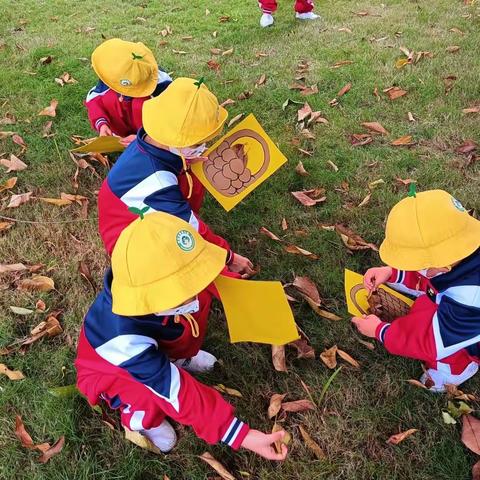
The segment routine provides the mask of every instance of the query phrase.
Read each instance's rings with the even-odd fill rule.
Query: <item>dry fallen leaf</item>
[[[0,264],[0,274],[12,272],[18,272],[27,270],[27,267],[22,263],[18,263],[14,264]]]
[[[335,69],[340,68],[347,65],[353,64],[355,62],[348,60],[344,60],[342,61],[338,61],[333,65],[329,68]]]
[[[242,398],[242,394],[238,390],[227,387],[223,384],[219,384],[212,387],[221,393],[225,394],[239,398]]]
[[[279,431],[284,431],[285,433],[282,439],[274,443],[274,448],[277,453],[281,453],[282,451],[282,445],[286,445],[287,446],[291,441],[291,437],[289,433],[285,431],[285,430],[282,426],[275,422],[272,428],[272,432],[270,433],[275,433]]]
[[[272,355],[272,362],[274,367],[276,371],[287,372],[285,353],[285,346],[283,345],[277,346],[279,345],[271,345]]]
[[[267,78],[265,74],[262,74],[259,78],[255,83],[255,85],[257,88],[266,84],[266,80]]]
[[[398,87],[391,87],[383,91],[386,93],[390,100],[394,100],[403,96],[407,94],[407,91],[404,90]]]
[[[472,480],[480,480],[480,460],[473,465],[472,470]]]
[[[282,230],[285,231],[288,229],[288,224],[286,219],[284,218],[282,218],[281,225]]]
[[[427,389],[427,388],[424,384],[419,381],[415,379],[410,379],[406,381],[413,386],[423,389]]]
[[[314,312],[320,316],[329,320],[333,321],[337,321],[342,320],[342,318],[335,314],[331,312],[325,310],[321,308],[313,302],[310,298],[306,297],[304,297],[307,301]]]
[[[356,368],[360,368],[360,364],[347,353],[344,351],[340,349],[337,349],[337,353],[339,357],[340,357],[351,365]]]
[[[241,119],[244,115],[245,114],[241,113],[237,115],[230,120],[227,126],[230,127]]]
[[[25,192],[27,193],[11,195],[12,196],[8,205],[7,204],[7,208],[15,208],[27,202],[31,199],[32,192]]]
[[[245,100],[249,98],[253,95],[253,91],[245,91],[241,93],[237,96],[238,100]]]
[[[125,439],[140,447],[141,448],[156,454],[163,454],[147,437],[136,431],[132,431],[125,427],[124,426],[125,435]]]
[[[44,450],[42,454],[38,459],[40,463],[45,463],[50,460],[51,457],[59,453],[60,453],[63,448],[65,440],[65,437],[62,435],[52,446],[45,451]]]
[[[38,197],[38,201],[39,200],[43,202],[57,206],[65,206],[70,205],[73,203],[69,200],[65,199],[61,199],[44,197]]]
[[[15,155],[11,154],[10,156],[10,160],[4,159],[0,159],[0,164],[6,167],[7,167],[7,169],[6,173],[8,173],[12,171],[21,171],[26,169],[27,165],[21,160],[17,157]]]
[[[326,455],[321,448],[312,438],[302,425],[299,425],[299,429],[303,439],[308,448],[313,452],[314,456],[318,459],[322,459],[326,457]]]
[[[315,351],[308,342],[307,338],[301,338],[287,344],[297,350],[297,359],[315,359]],[[296,298],[292,300],[297,301]]]
[[[399,433],[391,436],[387,441],[388,444],[397,445],[413,434],[419,430],[417,429],[409,429],[409,430],[402,432]]]
[[[22,420],[21,416],[17,415],[16,418],[16,425],[15,434],[21,443],[25,448],[31,449],[35,448],[33,441],[31,437],[26,430]]]
[[[200,458],[208,464],[219,474],[222,479],[227,480],[235,480],[235,477],[231,473],[227,471],[225,467],[218,461],[208,452],[204,452],[199,458]]]
[[[282,240],[277,236],[273,233],[264,227],[261,227],[259,231],[263,234],[272,239],[272,240],[279,241],[281,242]]]
[[[207,64],[208,68],[217,72],[220,70],[220,64],[214,60],[212,59],[208,61],[207,60]]]
[[[350,141],[353,147],[363,146],[369,144],[373,142],[373,137],[369,134],[352,134],[350,137]]]
[[[18,179],[17,177],[12,177],[8,179],[2,184],[0,184],[0,193],[6,190],[12,189],[16,184]]]
[[[411,112],[410,111],[407,113],[408,119],[410,122],[415,122],[416,120]]]
[[[306,102],[303,106],[303,107],[298,110],[297,115],[297,121],[300,122],[304,120],[310,115],[312,114],[312,110],[309,104]]]
[[[29,315],[33,313],[35,311],[21,307],[11,306],[9,307],[12,312],[18,315]]]
[[[277,415],[281,409],[282,405],[282,402],[286,395],[287,394],[278,394],[276,393],[271,396],[269,405],[268,410],[268,417],[271,419]]]
[[[351,90],[352,85],[351,83],[347,83],[337,94],[337,97],[341,97],[342,96],[346,93]]]
[[[451,45],[453,46],[448,46],[446,49],[447,52],[452,53],[458,52],[460,50],[460,46],[456,45]]]
[[[335,224],[335,230],[340,236],[344,244],[348,249],[353,251],[370,249],[374,251],[378,251],[378,247],[376,245],[367,242],[361,237],[346,226],[339,224]]]
[[[309,207],[314,206],[318,203],[323,203],[326,199],[325,195],[319,198],[312,198],[311,191],[312,193],[312,191],[310,190],[305,191],[289,192],[303,205]]]
[[[2,221],[1,223],[0,221],[0,232],[1,232],[5,231],[9,229],[13,226],[15,222],[6,221]]]
[[[475,107],[471,107],[463,109],[462,108],[462,112],[466,114],[476,113],[480,113],[480,106],[473,106]],[[0,132],[0,139],[1,137],[1,133],[3,132]]]
[[[58,101],[56,99],[52,99],[49,106],[40,111],[38,115],[41,116],[48,116],[55,117],[56,115],[56,109],[58,105]]]
[[[391,145],[396,146],[411,146],[415,144],[416,143],[412,141],[412,136],[410,135],[406,135],[392,141],[391,144]]]
[[[306,87],[299,91],[302,96],[307,96],[311,95],[316,94],[319,92],[318,87],[316,84],[309,87]]]
[[[372,193],[370,191],[365,197],[358,205],[358,207],[362,207],[367,205],[369,202],[371,198]]]
[[[220,104],[220,106],[225,107],[229,105],[232,105],[236,103],[233,99],[229,98],[227,99]]]
[[[379,123],[377,122],[362,122],[364,123],[360,124],[373,133],[385,135],[388,135],[389,132]]]
[[[285,402],[281,403],[281,409],[287,412],[300,412],[308,410],[315,410],[315,405],[310,400],[306,399],[296,400],[297,401]]]
[[[14,380],[14,381],[23,379],[25,378],[22,372],[17,370],[10,370],[5,364],[1,363],[0,364],[0,375],[6,375],[10,380]]]
[[[325,350],[320,354],[320,358],[328,368],[333,369],[335,369],[337,365],[337,361],[336,356],[338,348],[336,345],[335,345],[330,348],[326,350]]]
[[[314,304],[320,306],[322,302],[317,288],[314,282],[310,278],[306,277],[296,276],[292,284],[304,297],[308,297]]]
[[[462,417],[462,434],[461,439],[464,445],[472,451],[478,455],[480,455],[480,420],[473,416],[469,414]]]
[[[312,260],[317,260],[319,257],[311,252],[295,245],[291,244],[286,246],[285,245],[284,249],[287,253],[291,253],[293,254],[306,256],[308,258]]]
[[[54,281],[50,278],[42,275],[38,275],[28,279],[24,279],[19,281],[17,287],[20,290],[26,291],[30,290],[43,292],[47,292],[55,289]]]

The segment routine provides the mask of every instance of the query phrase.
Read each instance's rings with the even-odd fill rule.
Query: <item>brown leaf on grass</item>
[[[336,356],[338,348],[336,345],[335,345],[330,348],[326,350],[325,350],[320,354],[320,358],[327,367],[331,369],[335,369],[337,365],[337,361]]]
[[[272,357],[272,362],[274,367],[276,371],[287,372],[285,353],[285,345],[271,345]]]
[[[462,154],[467,155],[473,152],[477,149],[478,146],[475,141],[471,140],[465,140],[464,143],[455,149],[456,152]]]
[[[9,379],[14,381],[23,379],[25,378],[22,372],[17,370],[10,370],[5,364],[1,363],[0,364],[0,375],[6,375]]]
[[[301,134],[306,138],[310,140],[314,140],[316,139],[316,135],[308,129],[306,128],[305,128],[301,130]]]
[[[310,435],[305,429],[302,425],[299,425],[299,429],[302,437],[304,441],[307,446],[312,452],[317,459],[322,459],[326,458],[326,455],[319,445],[313,439]]]
[[[443,78],[445,89],[444,93],[447,96],[453,88],[457,79],[457,76],[453,75],[449,75],[449,76]]]
[[[249,98],[253,95],[253,91],[245,91],[241,93],[237,96],[238,100],[245,100]]]
[[[480,420],[473,416],[469,414],[467,415],[463,415],[462,420],[462,432],[461,439],[464,445],[469,449],[478,455],[480,455]]]
[[[312,114],[312,110],[310,106],[306,101],[302,108],[299,109],[297,113],[297,121],[300,122],[304,120],[309,116]]]
[[[411,112],[409,111],[407,114],[408,120],[411,122],[415,122],[416,120]]]
[[[461,390],[455,385],[451,384],[445,384],[447,395],[448,398],[452,398],[458,400],[469,401],[473,401],[477,402],[480,401],[479,397],[478,399],[475,395],[465,393]]]
[[[332,161],[330,160],[328,160],[327,163],[332,169],[334,172],[338,172],[339,170],[338,166]]]
[[[24,149],[28,148],[24,140],[20,135],[16,134],[15,133],[12,137],[12,141],[16,144],[20,146]]]
[[[351,365],[356,368],[360,368],[360,364],[352,357],[347,353],[344,351],[340,349],[337,349],[337,353],[339,357],[340,357],[345,361]]]
[[[42,132],[42,138],[48,138],[53,136],[55,135],[51,133],[52,125],[53,125],[53,121],[47,121],[43,127]]]
[[[12,188],[16,185],[18,178],[16,177],[12,177],[8,179],[2,184],[0,184],[0,193],[6,190],[8,190]]]
[[[220,104],[220,106],[224,107],[235,104],[236,103],[233,99],[229,98],[227,99]]]
[[[358,207],[362,207],[367,205],[369,202],[371,198],[372,193],[370,191],[365,197],[358,205]]]
[[[285,430],[282,426],[275,422],[272,428],[272,433],[275,433],[279,431],[284,431],[285,433],[282,439],[274,443],[274,448],[277,453],[281,453],[282,451],[282,445],[288,445],[291,441],[291,435],[287,432]]]
[[[58,105],[58,101],[56,99],[52,99],[49,106],[45,108],[38,113],[39,116],[48,116],[55,117],[56,115],[56,109]]]
[[[9,229],[13,226],[15,222],[6,221],[2,221],[1,223],[0,221],[0,232],[1,232],[5,231]]]
[[[416,143],[412,141],[412,136],[410,135],[407,135],[400,137],[395,140],[394,139],[391,143],[392,146],[411,146],[415,144]]]
[[[347,83],[337,94],[337,97],[340,97],[347,93],[351,89],[352,85],[351,83]]]
[[[95,294],[96,290],[96,287],[89,268],[85,261],[81,260],[83,261],[79,261],[78,270],[82,278],[89,284]]]
[[[242,398],[242,394],[238,390],[227,387],[223,384],[219,384],[212,387],[221,393],[225,394],[239,398]]]
[[[281,242],[282,240],[277,236],[273,233],[264,227],[261,227],[259,231],[263,234],[270,238],[270,239]]]
[[[271,419],[277,415],[281,409],[282,405],[282,402],[286,395],[287,394],[279,394],[275,393],[271,396],[268,411],[268,418]]]
[[[303,191],[289,192],[303,205],[309,207],[314,206],[318,203],[322,203],[326,200],[325,196],[318,198],[312,198],[311,194],[309,194],[310,190],[306,190],[308,191]]]
[[[26,169],[27,165],[17,157],[15,155],[11,154],[10,156],[10,160],[4,159],[0,159],[0,164],[6,167],[7,169],[6,173],[8,173],[14,171],[21,171]]]
[[[0,274],[14,272],[18,272],[27,270],[27,267],[22,263],[18,263],[14,264],[0,264]]]
[[[172,49],[172,52],[175,54],[182,55],[186,55],[188,52],[187,51]]]
[[[316,94],[319,92],[318,87],[316,84],[309,87],[306,87],[301,90],[300,93],[303,96],[309,96],[315,94]]]
[[[289,85],[288,89],[289,88],[291,90],[297,90],[301,91],[305,89],[306,87],[304,84],[296,82],[292,83],[294,84]]]
[[[40,58],[39,63],[42,65],[46,65],[51,63],[53,59],[53,56],[51,55],[47,55],[47,56]]]
[[[480,106],[473,106],[475,107],[471,107],[463,109],[462,108],[462,112],[466,114],[479,113],[480,113]],[[1,137],[1,133],[3,132],[0,132],[0,139]]]
[[[219,474],[222,479],[227,480],[235,480],[235,477],[217,460],[208,452],[204,452],[204,453],[198,457],[200,458],[208,464]]]
[[[60,453],[63,448],[65,440],[65,437],[62,435],[48,450],[44,451],[40,457],[38,458],[39,462],[44,464],[45,463],[49,461],[51,457]]]
[[[29,345],[37,341],[45,336],[52,337],[62,333],[63,330],[58,320],[55,316],[51,315],[46,320],[41,322],[35,327],[31,330],[30,335],[24,339],[18,342],[20,346]]]
[[[308,342],[307,338],[301,338],[287,344],[297,350],[297,359],[303,359],[301,358],[310,359],[315,359],[315,351]]]
[[[310,117],[308,120],[307,125],[314,123],[328,124],[329,123],[327,119],[321,116],[322,115],[320,111],[316,111],[312,112]]]
[[[11,125],[16,123],[17,121],[16,117],[12,114],[7,112],[3,118],[0,118],[0,125]]]
[[[42,275],[38,275],[28,279],[24,279],[19,281],[17,287],[18,290],[27,291],[34,291],[47,292],[55,289],[54,281],[50,278]]]
[[[257,88],[266,84],[266,82],[267,78],[265,74],[262,74],[259,78],[255,83],[255,87]]]
[[[18,439],[25,448],[31,449],[35,448],[32,438],[26,430],[23,422],[21,416],[16,415],[16,423],[15,434]]]
[[[406,382],[413,386],[423,389],[427,389],[427,387],[421,382],[415,379],[410,379]]]
[[[352,134],[350,137],[350,141],[353,147],[363,146],[369,144],[373,142],[373,138],[371,135],[367,134]]]
[[[217,72],[219,72],[220,68],[220,64],[214,60],[212,59],[208,61],[207,60],[207,64],[208,68]]]
[[[163,454],[148,438],[137,431],[132,431],[125,427],[124,426],[125,439],[136,445],[141,448],[156,454]]]
[[[353,251],[370,249],[374,251],[378,251],[378,247],[371,243],[366,242],[364,239],[347,227],[341,224],[335,224],[335,230],[340,236],[344,244],[348,249]]]
[[[386,93],[390,100],[394,100],[403,96],[407,94],[407,91],[404,90],[398,87],[391,87],[383,91]]]
[[[232,54],[233,54],[234,50],[233,46],[232,48],[228,49],[224,51],[223,51],[221,55],[224,56],[228,56]]]
[[[73,204],[70,200],[45,197],[38,197],[38,200],[42,201],[42,202],[57,206],[65,206]]]
[[[416,181],[410,178],[405,179],[399,178],[401,177],[396,177],[395,180],[398,184],[405,186],[409,186],[412,183],[416,183]]]
[[[54,79],[56,83],[63,87],[66,84],[73,84],[78,83],[68,72],[64,72],[61,76]]]
[[[346,27],[342,27],[338,28],[339,33],[340,32],[343,32],[351,34],[352,32],[352,30],[350,28]]]
[[[230,120],[227,126],[229,127],[236,123],[237,122],[242,118],[243,118],[244,114],[242,113],[241,113],[237,115]]]
[[[460,50],[460,46],[456,45],[451,45],[453,46],[448,46],[446,49],[447,52],[451,53],[455,53],[459,51]]]
[[[388,439],[386,443],[388,444],[397,445],[413,434],[419,430],[417,429],[409,429],[409,430],[393,435]]]
[[[46,305],[44,301],[40,299],[36,302],[36,303],[35,307],[38,312],[45,312],[46,308]]]
[[[306,399],[301,399],[295,401],[285,402],[281,403],[281,409],[286,412],[300,412],[308,410],[314,410],[315,406],[310,400]]]
[[[342,320],[342,318],[335,314],[331,312],[329,312],[321,308],[313,302],[310,298],[306,297],[304,297],[307,301],[314,312],[320,316],[329,320],[335,321]]]
[[[370,342],[360,339],[357,338],[356,340],[363,345],[368,349],[373,351],[374,349],[375,351],[375,345],[371,342]]]
[[[306,256],[308,258],[312,260],[318,260],[319,257],[311,252],[295,245],[291,244],[288,245],[284,247],[284,249],[287,253]]]
[[[9,131],[0,131],[0,139],[4,139],[12,136],[15,135],[15,132]]]
[[[364,123],[360,124],[370,131],[375,134],[388,135],[389,132],[379,123],[377,122],[362,122]]]
[[[223,15],[221,16],[220,16],[218,20],[220,24],[221,23],[225,23],[230,21],[231,17],[230,15]]]
[[[27,193],[19,194],[14,194],[10,199],[10,201],[6,208],[16,208],[23,204],[27,202],[31,199],[32,192],[25,192]]]
[[[340,68],[347,65],[353,64],[354,62],[350,60],[345,60],[341,61],[338,61],[329,68],[335,69]]]
[[[313,152],[308,151],[304,149],[297,147],[299,148],[297,148],[299,152],[307,156],[310,156],[310,158],[313,154]]]
[[[281,225],[282,230],[285,231],[288,229],[288,224],[286,219],[284,218],[282,218]]]
[[[308,277],[304,277],[296,276],[292,284],[302,295],[311,299],[313,303],[319,306],[321,305],[322,301],[319,294],[318,290],[314,282]]]
[[[303,164],[300,160],[299,162],[295,169],[296,173],[300,175],[301,176],[308,176],[309,174],[305,169]]]

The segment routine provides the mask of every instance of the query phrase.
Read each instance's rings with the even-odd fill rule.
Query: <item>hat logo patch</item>
[[[176,238],[177,245],[178,245],[180,249],[186,252],[188,252],[194,249],[195,245],[195,240],[192,234],[186,230],[182,230],[177,233]]]
[[[132,84],[132,82],[130,80],[126,79],[121,79],[120,82],[121,85],[124,86],[131,86]]]
[[[452,202],[455,208],[461,212],[465,212],[466,210],[461,203],[461,202],[453,197],[452,198]]]

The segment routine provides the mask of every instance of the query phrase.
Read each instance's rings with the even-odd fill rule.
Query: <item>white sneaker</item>
[[[215,356],[205,351],[201,350],[195,356],[187,359],[180,359],[173,362],[177,367],[180,367],[191,373],[204,373],[212,370],[217,360]]]
[[[171,451],[177,443],[177,436],[175,431],[169,421],[165,419],[160,426],[150,429],[146,430],[142,430],[140,433],[146,437],[160,450],[164,453]]]
[[[461,374],[456,375],[430,368],[420,378],[420,382],[427,386],[432,392],[442,393],[446,391],[445,384],[460,385],[475,375],[479,368],[478,364],[475,362],[471,362]],[[430,382],[434,382],[432,386],[428,387]]]
[[[260,20],[260,24],[263,28],[271,26],[274,22],[274,18],[271,14],[263,13]]]
[[[311,11],[312,12],[302,13],[296,13],[296,17],[297,19],[306,20],[314,20],[320,18],[320,16]]]

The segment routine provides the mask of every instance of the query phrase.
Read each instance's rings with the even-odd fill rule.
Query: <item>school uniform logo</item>
[[[186,230],[182,230],[177,233],[176,238],[177,245],[178,245],[180,249],[186,252],[188,252],[194,249],[195,245],[195,240],[192,234]]]

